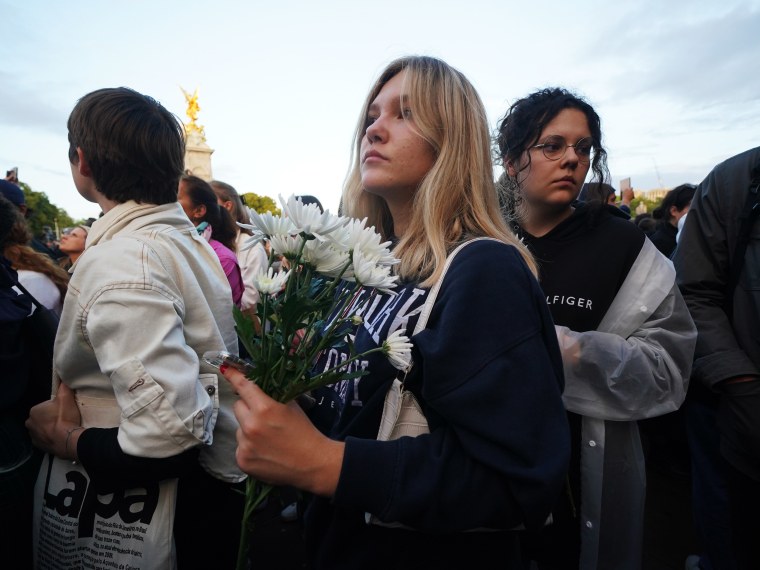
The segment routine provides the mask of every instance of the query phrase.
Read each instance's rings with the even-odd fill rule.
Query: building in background
[[[206,143],[205,128],[197,123],[197,116],[200,109],[198,102],[198,92],[197,87],[192,95],[182,89],[184,95],[187,102],[187,108],[186,113],[190,121],[185,124],[185,140],[186,146],[184,164],[185,162],[185,173],[197,176],[208,182],[212,180],[211,154],[215,151]]]

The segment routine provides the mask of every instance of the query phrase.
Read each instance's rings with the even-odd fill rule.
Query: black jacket
[[[658,228],[650,235],[650,239],[660,252],[667,257],[670,257],[675,249],[677,244],[677,228],[667,221],[658,225]]]
[[[740,225],[739,219],[744,212],[753,170],[760,162],[760,146],[731,158],[716,166],[698,187],[673,257],[678,283],[698,330],[698,337],[690,391],[700,384],[708,389],[722,391],[725,397],[727,386],[718,383],[739,376],[755,376],[759,379],[739,387],[744,391],[760,392],[760,222],[756,222],[752,228],[738,284],[732,292],[728,285],[731,268],[739,260],[733,259]],[[760,480],[760,457],[754,448],[760,438],[760,427],[745,425],[747,440],[734,442],[737,448],[727,454],[722,441],[722,450],[731,463],[746,473]],[[727,315],[725,302],[733,295],[733,309]],[[759,409],[746,414],[747,418],[760,418]]]

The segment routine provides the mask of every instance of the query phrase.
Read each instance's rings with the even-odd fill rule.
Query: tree
[[[250,192],[242,195],[241,197],[246,205],[254,211],[260,213],[270,212],[274,215],[281,215],[281,210],[277,206],[274,200],[267,196],[260,196],[252,192]]]
[[[55,230],[56,226],[59,228],[69,227],[75,225],[74,221],[65,210],[51,203],[45,193],[33,191],[26,183],[20,182],[19,184],[23,191],[28,209],[33,210],[27,220],[30,229],[34,236],[38,237],[45,236],[47,232],[45,227]]]

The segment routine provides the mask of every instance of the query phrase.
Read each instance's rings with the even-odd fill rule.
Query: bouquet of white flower
[[[268,395],[279,402],[287,402],[320,387],[363,375],[363,370],[351,370],[349,364],[374,352],[384,352],[396,368],[404,371],[410,366],[411,344],[403,331],[396,331],[377,348],[358,354],[353,351],[352,338],[346,333],[360,323],[353,315],[361,294],[368,289],[391,293],[397,279],[391,272],[391,267],[399,261],[390,254],[389,242],[381,243],[381,237],[373,227],[366,227],[366,222],[323,212],[314,204],[305,205],[292,195],[286,203],[281,197],[283,216],[252,213],[252,225],[239,224],[254,233],[246,246],[251,247],[262,240],[268,240],[271,247],[268,269],[257,277],[255,284],[261,295],[256,311],[258,320],[236,309],[235,318],[237,334],[250,356],[252,366],[246,376]],[[249,524],[252,513],[272,488],[249,477],[246,489],[246,501],[238,560],[238,570],[247,569]],[[313,364],[321,352],[337,347],[349,353],[350,357],[332,369],[312,374]],[[275,272],[273,264],[279,255],[286,259],[288,268]]]

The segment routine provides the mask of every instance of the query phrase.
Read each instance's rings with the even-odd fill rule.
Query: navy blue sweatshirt
[[[562,365],[554,328],[542,291],[514,247],[491,241],[474,242],[459,253],[447,274],[425,330],[413,337],[415,366],[405,382],[421,402],[431,428],[430,434],[387,442],[375,441],[385,395],[397,372],[382,354],[375,354],[360,364],[369,374],[335,386],[342,409],[331,436],[347,443],[337,492],[331,500],[314,497],[305,516],[305,529],[315,568],[485,567],[497,559],[500,568],[517,567],[515,532],[507,530],[522,524],[539,529],[562,491],[570,452],[569,430],[561,396],[563,386]],[[398,296],[378,295],[363,310],[364,323],[356,332],[355,342],[358,352],[376,346],[399,327],[411,334],[428,292],[412,282],[397,287]],[[397,521],[418,530],[390,529],[365,523],[365,512],[373,513],[385,521]],[[318,362],[318,370],[330,366],[346,355],[331,351]],[[476,528],[503,529],[499,532],[459,532]]]

